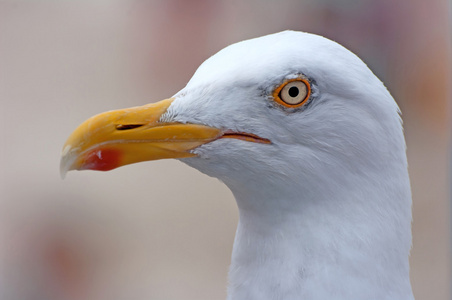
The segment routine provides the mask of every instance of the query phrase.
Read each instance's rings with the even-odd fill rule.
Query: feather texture
[[[233,251],[229,277],[228,300],[275,299],[391,299],[404,300],[413,299],[409,278],[408,258],[411,245],[411,196],[407,165],[405,144],[398,106],[384,85],[357,56],[338,44],[325,38],[307,33],[286,31],[231,45],[210,58],[201,65],[185,88],[175,95],[175,99],[161,120],[167,122],[196,123],[229,130],[252,133],[272,141],[272,145],[252,143],[231,139],[221,139],[192,150],[199,156],[180,160],[207,174],[219,178],[232,190],[238,204],[240,216]],[[274,102],[270,93],[281,83],[300,74],[311,80],[313,92],[309,104],[299,109],[288,109]]]

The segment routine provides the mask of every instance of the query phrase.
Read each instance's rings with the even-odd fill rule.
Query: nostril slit
[[[116,124],[116,129],[119,130],[128,130],[136,128],[143,126],[142,124],[118,124],[117,126]]]

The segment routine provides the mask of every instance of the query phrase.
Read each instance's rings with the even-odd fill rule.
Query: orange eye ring
[[[311,95],[311,88],[310,84],[308,80],[304,78],[295,78],[286,81],[275,89],[273,93],[273,97],[276,102],[286,107],[293,108],[297,108],[303,106],[309,99]]]

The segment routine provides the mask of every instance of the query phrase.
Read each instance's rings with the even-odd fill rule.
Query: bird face
[[[234,44],[222,50],[201,65],[186,86],[172,98],[144,106],[108,112],[90,118],[72,133],[65,144],[61,161],[62,174],[74,169],[110,170],[128,164],[154,159],[176,158],[226,183],[235,196],[240,212],[240,220],[234,246],[231,271],[230,298],[261,299],[263,294],[275,298],[291,298],[314,295],[343,295],[344,299],[369,294],[377,282],[378,289],[387,286],[390,295],[410,295],[407,259],[411,243],[410,224],[410,194],[403,133],[397,106],[385,87],[358,57],[336,43],[316,35],[288,31]],[[401,277],[408,279],[401,284],[394,284]]]
[[[397,106],[386,89],[359,58],[338,44],[316,35],[287,31],[231,45],[207,60],[200,66],[185,88],[170,99],[140,107],[104,113],[89,119],[73,132],[64,146],[61,167],[62,173],[75,169],[109,170],[124,165],[142,161],[166,158],[178,158],[207,174],[217,177],[232,185],[245,182],[249,185],[256,180],[256,186],[262,185],[263,175],[271,182],[308,182],[316,179],[314,174],[326,171],[340,172],[341,160],[349,162],[350,158],[357,162],[372,163],[372,156],[385,154],[390,147],[397,147],[403,139]],[[296,173],[304,178],[293,178],[289,175]],[[294,169],[303,169],[305,172],[290,172]]]

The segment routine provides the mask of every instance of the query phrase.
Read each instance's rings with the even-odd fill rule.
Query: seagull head
[[[185,88],[169,99],[149,105],[104,113],[87,120],[70,136],[64,147],[61,163],[62,174],[74,169],[108,170],[130,163],[163,158],[177,158],[207,174],[221,179],[232,189],[241,188],[261,190],[263,185],[285,188],[289,185],[307,186],[322,185],[326,174],[335,178],[336,184],[344,178],[344,172],[359,172],[364,169],[379,171],[396,156],[404,155],[404,142],[397,105],[381,82],[358,57],[340,45],[323,37],[301,32],[287,31],[237,43],[227,47],[205,61],[198,69]]]

